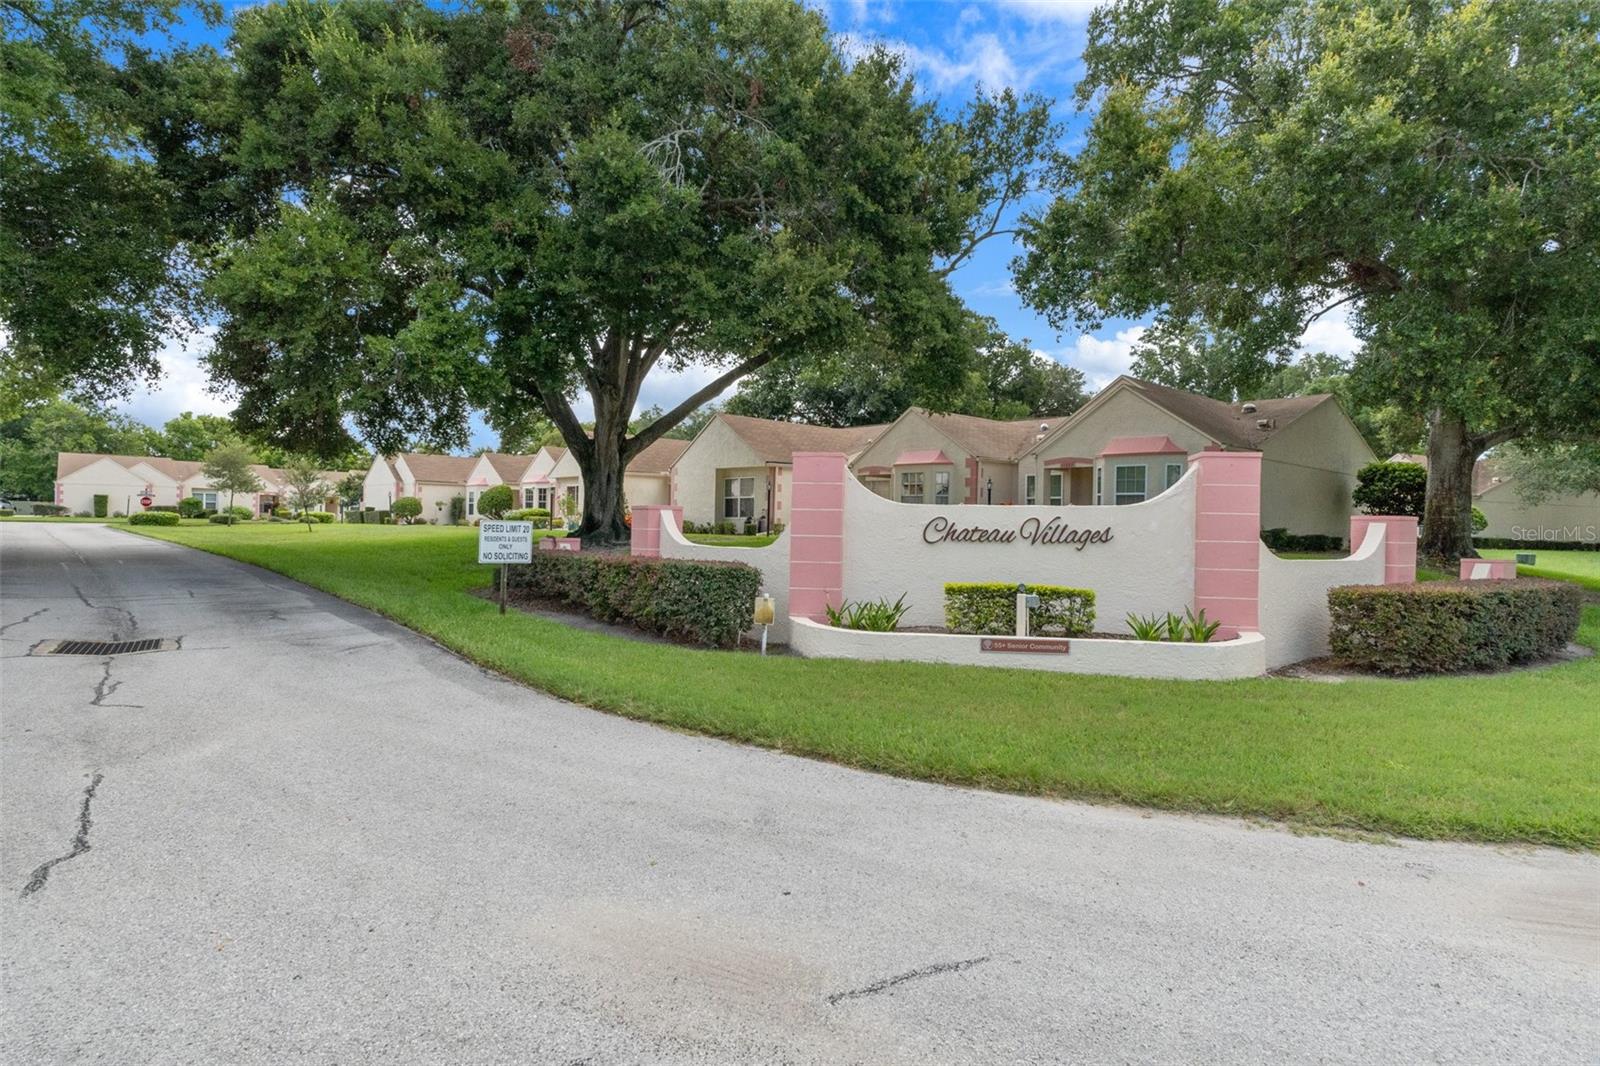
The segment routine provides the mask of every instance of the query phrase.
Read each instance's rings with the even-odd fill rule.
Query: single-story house
[[[1346,535],[1357,469],[1376,457],[1333,395],[1318,395],[1232,404],[1122,375],[1069,417],[1004,421],[910,409],[851,460],[851,469],[865,485],[887,498],[909,503],[1083,505],[1136,503],[1159,495],[1186,473],[1189,455],[1204,450],[1259,451],[1262,455],[1262,525],[1302,534]]]
[[[479,461],[478,457],[462,457],[424,453],[402,453],[389,457],[375,456],[365,478],[362,503],[365,508],[386,511],[400,497],[416,497],[422,502],[422,520],[443,524],[450,523],[450,501],[457,496],[465,497],[468,480]]]
[[[791,487],[793,453],[797,451],[835,451],[854,456],[883,430],[883,426],[832,428],[718,413],[700,431],[670,466],[670,502],[682,506],[684,522],[702,524],[728,521],[740,529],[769,529],[786,524]]]
[[[674,464],[690,445],[688,441],[662,437],[648,445],[629,462],[624,474],[623,496],[628,506],[669,503],[671,498],[670,472]],[[555,488],[553,513],[568,518],[576,518],[582,515],[584,488],[578,462],[571,452],[565,449],[549,474]]]
[[[229,505],[229,494],[213,488],[199,461],[170,459],[166,457],[59,452],[54,501],[66,507],[70,513],[93,512],[95,495],[106,495],[108,512],[133,513],[141,509],[140,499],[148,495],[154,506],[175,506],[182,498],[199,497],[207,509],[216,510]],[[291,492],[280,469],[257,464],[251,468],[263,482],[262,491],[234,496],[233,505],[247,507],[257,515],[268,515],[277,507],[288,506]],[[321,471],[324,482],[331,488],[348,474],[342,471]],[[336,514],[340,509],[339,499],[330,493],[322,508]]]
[[[1536,504],[1528,503],[1519,496],[1515,480],[1493,456],[1485,456],[1474,464],[1472,483],[1473,504],[1485,517],[1487,526],[1474,535],[1487,538],[1591,542],[1600,541],[1600,493],[1563,494],[1550,497]],[[1426,455],[1396,454],[1389,461],[1415,463],[1426,468]]]

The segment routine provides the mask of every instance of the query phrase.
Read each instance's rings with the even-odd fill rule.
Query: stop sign
[[[153,504],[152,496],[146,495],[140,497],[141,507],[148,508]]]

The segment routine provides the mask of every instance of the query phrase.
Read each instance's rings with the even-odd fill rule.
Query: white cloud
[[[142,422],[157,427],[186,410],[199,414],[230,415],[234,406],[231,400],[208,391],[208,376],[200,361],[201,355],[209,349],[216,327],[206,326],[180,340],[168,340],[159,353],[162,369],[162,378],[149,387],[136,392],[127,400],[113,404],[118,410]]]
[[[1362,343],[1350,326],[1348,319],[1348,304],[1335,309],[1312,322],[1299,339],[1297,350],[1303,353],[1312,352],[1325,352],[1348,358],[1352,356],[1362,348]]]
[[[1120,329],[1109,339],[1087,334],[1080,335],[1072,346],[1055,351],[1038,353],[1083,372],[1091,388],[1099,390],[1119,375],[1128,372],[1132,362],[1132,351],[1147,330],[1142,324]]]
[[[847,54],[861,56],[878,44],[902,56],[911,70],[938,91],[970,83],[993,89],[1025,88],[1030,78],[1022,74],[997,35],[985,32],[974,34],[962,42],[960,54],[936,48],[925,48],[897,39],[860,39],[850,36],[840,37],[838,43]]]
[[[1056,22],[1078,24],[1086,22],[1095,9],[1103,5],[1108,0],[1001,0],[1002,7],[1030,22]]]

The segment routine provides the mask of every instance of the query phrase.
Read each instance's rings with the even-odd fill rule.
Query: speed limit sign
[[[151,507],[153,503],[153,498],[148,495],[140,496],[140,502],[142,507],[147,508]]]

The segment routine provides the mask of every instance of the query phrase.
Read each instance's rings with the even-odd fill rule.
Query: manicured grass
[[[724,534],[697,534],[685,534],[685,539],[701,545],[757,548],[769,545],[777,539],[777,534],[730,535]]]
[[[808,660],[678,648],[581,631],[529,615],[498,616],[494,605],[464,593],[489,583],[491,569],[475,564],[474,530],[435,527],[321,526],[308,536],[300,526],[145,528],[141,533],[259,564],[390,616],[495,670],[575,701],[641,719],[899,775],[998,789],[1281,819],[1295,824],[1420,836],[1600,848],[1600,658],[1496,676],[1328,683],[1278,678],[1227,682],[1166,682],[937,665]],[[1600,607],[1588,607],[1580,639],[1600,645]]]
[[[1538,561],[1536,566],[1517,566],[1519,576],[1543,577],[1569,581],[1580,585],[1592,591],[1600,592],[1600,551],[1556,550],[1535,549],[1533,553]],[[1510,559],[1515,557],[1517,550],[1480,550],[1482,556],[1495,559]]]
[[[1279,552],[1275,554],[1284,559],[1303,560],[1320,560],[1346,558],[1348,553],[1341,552]],[[1443,580],[1446,576],[1442,571],[1418,565],[1416,573],[1418,581],[1432,581]]]

